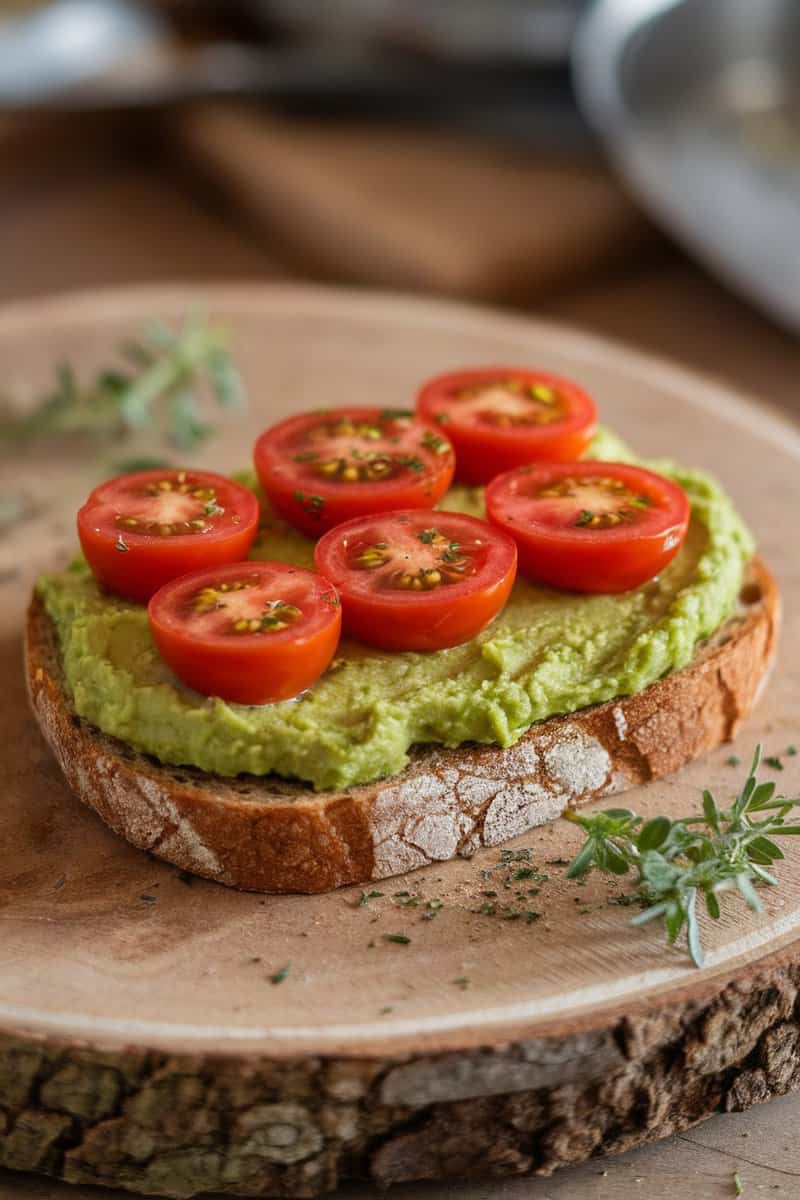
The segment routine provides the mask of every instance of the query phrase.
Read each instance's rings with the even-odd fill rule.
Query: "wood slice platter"
[[[29,518],[0,533],[0,760],[0,1165],[175,1197],[210,1191],[242,1195],[311,1196],[357,1176],[378,1182],[541,1171],[673,1133],[722,1108],[740,1108],[800,1084],[800,1025],[795,1015],[800,975],[800,846],[790,848],[760,916],[732,902],[719,923],[703,926],[709,965],[697,972],[682,950],[667,951],[656,930],[631,930],[616,883],[565,881],[563,865],[579,839],[563,821],[516,839],[541,874],[530,923],[482,911],[488,891],[502,892],[510,871],[495,848],[383,882],[363,905],[358,888],[316,897],[263,897],[193,879],[118,840],[70,795],[26,708],[20,636],[30,587],[37,573],[65,562],[74,550],[73,512],[104,466],[89,454],[53,457],[40,452],[0,464],[0,490],[23,488],[33,501]],[[757,740],[774,756],[800,740],[800,433],[769,408],[655,360],[563,328],[450,304],[319,288],[218,286],[90,294],[8,308],[0,314],[0,365],[4,385],[36,388],[65,357],[84,369],[106,362],[116,343],[154,315],[175,320],[200,303],[232,325],[252,400],[249,415],[230,423],[200,458],[221,470],[245,463],[256,430],[291,411],[379,395],[388,407],[405,406],[418,379],[451,366],[489,361],[535,362],[580,379],[596,394],[606,420],[644,454],[665,454],[714,470],[746,513],[784,593],[785,627],[773,680],[737,740],[668,780],[626,793],[625,802],[643,813],[689,813],[706,785],[727,801],[742,775],[724,762],[732,752],[747,760]],[[800,796],[799,757],[782,757],[781,790]]]

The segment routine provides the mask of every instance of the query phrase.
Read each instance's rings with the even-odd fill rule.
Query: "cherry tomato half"
[[[415,509],[357,518],[339,526],[324,535],[317,544],[314,558],[316,569],[334,582],[342,597],[345,631],[363,642],[388,650],[430,651],[461,644],[479,633],[504,606],[515,579],[517,554],[514,540],[480,520],[457,513]]]
[[[83,552],[97,580],[109,590],[134,601],[146,602],[161,585],[187,572],[245,558],[258,530],[259,502],[251,490],[218,474],[197,470],[166,470],[156,469],[120,476],[95,488],[77,515],[78,532]]]
[[[371,408],[345,408],[290,417],[265,432],[257,441],[253,457],[263,490],[278,513],[293,526],[312,538],[340,523],[356,516],[402,508],[434,506],[451,484],[455,464],[453,448],[440,429],[409,412]]]
[[[586,592],[612,593],[633,589],[659,573],[676,555],[686,536],[690,514],[689,500],[681,487],[654,472],[626,464],[592,461],[552,464],[536,464],[498,476],[485,491],[488,519],[516,539],[521,571],[529,577],[555,587]]]
[[[192,573],[166,584],[150,600],[147,613],[155,642],[162,657],[183,682],[202,693],[250,706],[293,698],[316,681],[327,668],[335,652],[341,632],[341,609],[335,588],[326,580],[311,571],[279,562],[239,562]]]
[[[588,394],[572,382],[536,370],[508,367],[487,367],[457,371],[427,381],[417,395],[417,409],[421,416],[436,423],[453,443],[457,457],[457,476],[460,481],[473,485],[484,485],[500,473],[531,462],[576,460],[584,453],[596,431],[597,419],[595,404]]]

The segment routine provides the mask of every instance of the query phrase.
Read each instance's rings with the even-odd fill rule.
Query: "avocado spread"
[[[691,661],[696,643],[716,631],[733,609],[754,544],[729,499],[709,476],[664,462],[646,464],[680,482],[690,497],[693,517],[684,547],[660,576],[635,590],[616,596],[556,592],[518,579],[506,608],[482,634],[464,645],[431,653],[383,653],[344,639],[330,668],[311,689],[296,700],[251,708],[200,695],[179,683],[159,656],[150,635],[145,608],[102,593],[82,560],[60,574],[41,578],[37,588],[59,633],[66,679],[78,714],[105,731],[167,763],[193,766],[225,775],[278,773],[326,789],[370,781],[402,771],[412,745],[430,743],[452,747],[471,741],[511,746],[535,721],[636,692]],[[251,556],[312,566],[312,542],[267,515]],[[439,507],[483,516],[482,490],[455,486]],[[636,461],[613,434],[600,430],[591,449],[591,457]]]

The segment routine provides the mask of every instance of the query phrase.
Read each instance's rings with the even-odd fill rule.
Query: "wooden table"
[[[169,170],[161,157],[155,165],[149,143],[138,155],[119,154],[106,142],[100,155],[67,153],[56,138],[46,168],[5,174],[0,201],[0,300],[85,286],[160,279],[271,278],[296,274],[280,250],[238,229],[215,193],[189,187],[179,171]],[[800,416],[797,381],[800,370],[800,344],[736,301],[667,246],[657,245],[564,291],[544,293],[534,306],[539,313],[610,334],[721,377]],[[462,1200],[570,1200],[597,1195],[614,1200],[684,1196],[707,1200],[737,1195],[733,1172],[739,1172],[747,1198],[763,1194],[789,1198],[799,1194],[800,1154],[795,1131],[800,1115],[800,1097],[789,1097],[743,1115],[719,1117],[681,1137],[615,1159],[588,1164],[553,1178],[465,1185],[458,1193]],[[123,1194],[65,1187],[48,1181],[5,1173],[0,1178],[0,1200],[110,1200]],[[445,1200],[454,1194],[450,1185],[398,1189],[398,1200]],[[366,1200],[376,1193],[353,1187],[340,1194],[342,1200]]]

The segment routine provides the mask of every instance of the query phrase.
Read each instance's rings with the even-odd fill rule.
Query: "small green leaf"
[[[665,924],[669,942],[671,944],[675,944],[687,919],[686,915],[680,906],[676,903],[672,903],[667,908],[665,915]]]
[[[578,854],[572,861],[566,873],[567,879],[579,878],[589,870],[593,863],[595,847],[593,839],[589,839]]]
[[[643,879],[658,893],[671,889],[675,884],[681,873],[680,868],[672,864],[659,851],[646,851],[642,856],[640,863],[640,868]]]
[[[760,900],[754,888],[749,875],[744,872],[736,876],[736,885],[751,911],[760,912],[762,908]]]
[[[750,843],[747,853],[751,853],[754,849],[767,857],[769,861],[781,860],[785,857],[782,850],[776,843],[766,836],[760,836]]]
[[[764,882],[771,886],[777,885],[777,879],[761,865],[755,863],[751,860],[749,865],[752,873]]]
[[[629,862],[621,851],[612,842],[607,842],[605,846],[605,855],[607,868],[617,875],[623,875],[627,873],[629,869]]]
[[[223,408],[234,409],[243,407],[245,398],[244,389],[240,375],[226,351],[220,348],[211,354],[208,363],[209,378],[218,401]]]
[[[719,833],[719,821],[716,803],[711,792],[706,789],[703,793],[703,811],[707,823],[715,833]]]
[[[653,905],[631,918],[630,924],[636,926],[642,926],[661,916],[666,914],[668,907],[667,902],[663,902]]]
[[[698,968],[702,967],[704,962],[704,955],[701,943],[699,927],[696,914],[696,890],[692,888],[688,891],[686,911],[687,931],[687,942],[692,959]]]
[[[637,846],[640,851],[656,850],[665,842],[670,832],[672,823],[668,818],[661,816],[654,818],[646,823],[640,831],[637,840]]]
[[[714,892],[710,891],[705,893],[706,906],[710,917],[713,919],[718,920],[721,912],[718,899]]]
[[[747,807],[747,812],[755,812],[771,801],[776,789],[776,785],[774,781],[765,781],[754,788]]]

